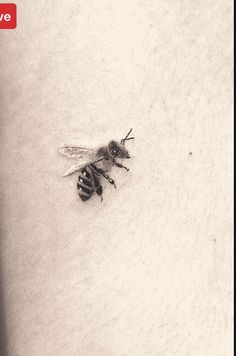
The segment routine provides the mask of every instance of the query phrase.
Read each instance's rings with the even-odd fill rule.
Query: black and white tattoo
[[[79,173],[77,185],[80,197],[82,201],[87,201],[95,192],[101,197],[101,201],[103,200],[102,196],[103,188],[101,184],[101,178],[103,177],[108,180],[108,182],[116,188],[114,180],[107,174],[113,166],[124,168],[127,172],[129,169],[116,160],[119,159],[129,159],[130,157],[128,151],[125,147],[125,142],[135,138],[130,136],[132,130],[131,128],[125,138],[121,139],[120,143],[113,140],[108,143],[108,145],[101,147],[97,150],[89,149],[76,146],[66,146],[59,149],[61,154],[70,158],[74,158],[79,160],[76,164],[71,166],[65,173],[64,176],[68,176],[78,171]]]

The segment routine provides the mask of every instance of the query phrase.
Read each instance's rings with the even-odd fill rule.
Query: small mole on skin
[[[189,152],[189,155],[192,155],[192,152]]]

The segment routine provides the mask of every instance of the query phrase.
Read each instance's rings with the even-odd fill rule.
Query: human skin
[[[232,352],[232,66],[232,4],[230,0],[170,1],[139,0],[113,1],[29,1],[18,2],[18,25],[16,30],[0,32],[1,50],[3,54],[0,59],[1,171],[1,232],[2,284],[6,340],[9,356],[191,356],[230,356]],[[113,139],[120,140],[132,126],[135,139],[126,143],[131,157],[126,163],[130,172],[115,167],[109,174],[116,182],[117,190],[104,180],[103,203],[95,196],[85,203],[80,201],[76,188],[77,174],[64,178],[60,177],[72,161],[59,155],[57,149],[66,143],[97,148]]]

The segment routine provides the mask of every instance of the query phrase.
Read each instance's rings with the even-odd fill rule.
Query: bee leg
[[[110,177],[109,179],[109,183],[113,185],[116,190],[117,188],[117,186],[115,184],[114,179],[113,181]]]
[[[117,167],[126,169],[126,171],[130,171],[128,170],[130,169],[121,164],[117,162],[114,162],[115,166],[117,166]]]
[[[109,181],[109,183],[113,185],[115,189],[116,188],[117,188],[113,179],[108,176],[110,175],[108,175],[104,172],[102,172],[103,177]]]
[[[103,200],[103,195],[102,197],[103,187],[100,185],[99,185],[96,190],[97,196],[98,194],[101,198],[101,203]]]

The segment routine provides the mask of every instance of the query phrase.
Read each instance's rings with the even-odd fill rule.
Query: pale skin
[[[0,337],[8,347],[8,352],[0,350],[2,356],[233,356],[233,287],[232,283],[233,219],[233,187],[232,70],[233,66],[232,41],[232,0],[201,1],[141,0],[110,1],[93,0],[41,1],[17,1],[19,12],[17,30],[0,30],[0,162],[0,242],[3,316],[0,320],[4,325]],[[74,162],[58,154],[57,148],[67,143],[89,144],[93,147],[108,143],[113,137],[120,142],[130,127],[134,127],[136,140],[125,144],[133,159],[116,160],[131,169],[127,175],[125,169],[116,167],[109,173],[119,189],[115,189],[104,180],[103,205],[96,196],[85,204],[80,201],[76,185],[78,174],[62,178],[63,171]]]

